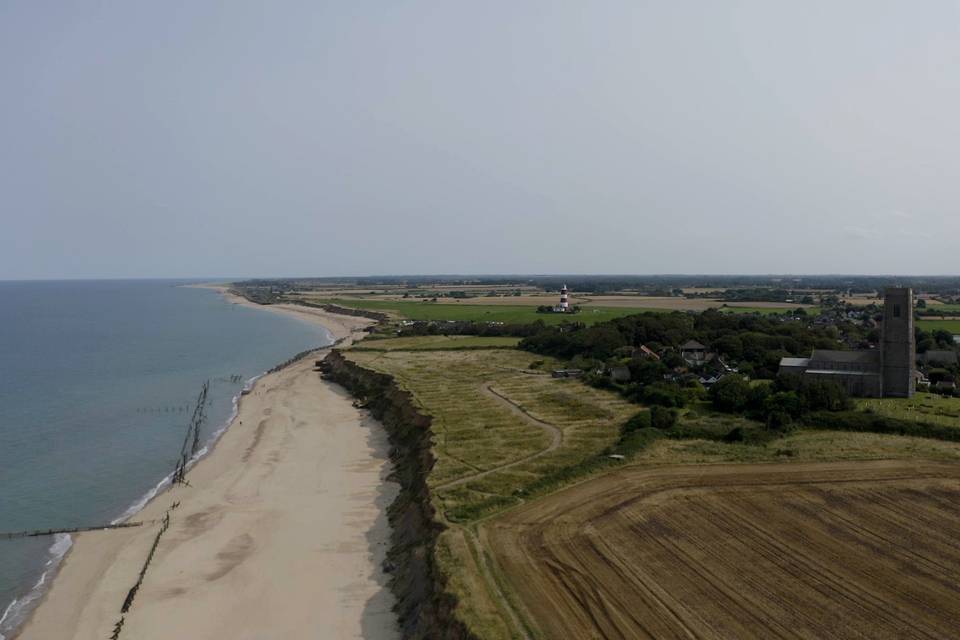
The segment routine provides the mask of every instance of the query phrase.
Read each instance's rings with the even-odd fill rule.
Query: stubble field
[[[960,625],[960,485],[960,467],[950,463],[878,461],[809,464],[696,466],[622,469],[519,507],[480,526],[480,535],[538,638],[953,638]]]

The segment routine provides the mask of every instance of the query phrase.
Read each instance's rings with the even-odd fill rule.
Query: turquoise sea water
[[[0,282],[0,532],[104,524],[134,510],[172,469],[203,381],[210,380],[210,405],[202,439],[209,442],[231,417],[235,400],[245,382],[301,351],[331,343],[330,335],[321,327],[271,312],[229,304],[215,291],[184,287],[173,281],[75,281],[67,282]],[[23,620],[51,578],[60,555],[69,548],[69,536],[0,540],[0,640]]]

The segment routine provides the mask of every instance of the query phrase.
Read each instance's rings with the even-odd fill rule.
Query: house
[[[624,366],[616,366],[609,369],[609,374],[612,381],[617,382],[629,382],[631,378],[631,373],[628,367]]]
[[[705,363],[712,359],[714,354],[708,351],[707,347],[695,340],[690,340],[680,346],[680,354],[682,359],[690,366],[697,366]]]
[[[656,360],[660,361],[661,357],[645,345],[641,345],[637,350],[636,355],[640,357],[645,358]]]

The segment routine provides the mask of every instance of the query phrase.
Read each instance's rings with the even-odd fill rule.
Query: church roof
[[[689,340],[680,347],[681,350],[705,350],[707,347],[695,340]]]
[[[835,350],[815,349],[810,358],[811,363],[821,363],[825,362],[841,364],[841,363],[874,364],[878,364],[880,357],[880,350],[867,350],[851,351]]]

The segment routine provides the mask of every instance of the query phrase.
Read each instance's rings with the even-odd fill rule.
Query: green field
[[[745,314],[755,313],[763,315],[768,315],[781,314],[793,310],[788,308],[751,307],[744,307],[738,306],[736,307],[729,306],[718,309],[724,313]],[[804,309],[808,315],[816,315],[820,313],[820,307],[812,307]]]
[[[930,304],[922,310],[929,312],[934,312],[945,315],[960,315],[960,304]]]
[[[861,399],[857,401],[858,408],[872,411],[878,414],[908,421],[924,422],[960,428],[960,398],[950,398],[928,393],[918,393],[912,398]]]
[[[515,348],[521,339],[514,337],[499,337],[465,336],[456,335],[452,336],[437,335],[432,336],[379,339],[366,339],[352,349],[354,351],[424,351],[481,349]]]
[[[413,320],[438,320],[501,322],[509,324],[518,323],[528,323],[541,320],[548,324],[559,324],[563,322],[579,322],[590,324],[643,312],[641,309],[605,307],[585,307],[579,314],[538,314],[535,307],[527,306],[489,305],[421,302],[417,301],[354,299],[348,298],[320,299],[318,302],[335,304],[346,307],[385,312]]]
[[[926,331],[945,330],[950,332],[955,335],[960,335],[960,320],[916,320],[916,326]]]

